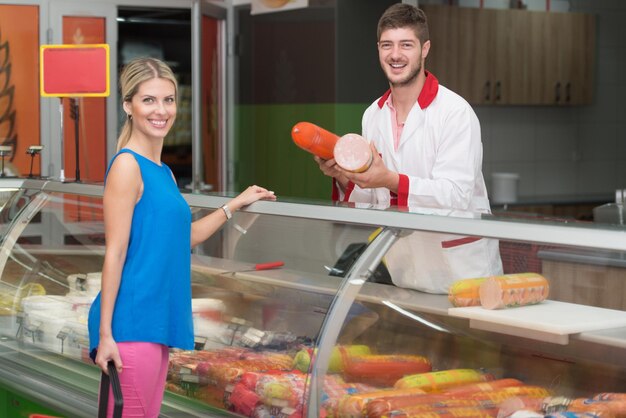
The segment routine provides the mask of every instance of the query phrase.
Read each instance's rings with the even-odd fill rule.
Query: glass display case
[[[567,410],[605,416],[623,416],[626,397],[626,269],[626,229],[565,219],[444,213],[423,209],[399,211],[282,200],[275,202],[258,202],[236,214],[218,233],[192,251],[192,308],[194,319],[195,351],[172,350],[162,416],[335,417],[499,416],[541,416]],[[99,371],[88,358],[87,311],[100,286],[104,246],[101,185],[8,179],[0,182],[0,233],[0,384],[68,417],[96,417]],[[434,234],[497,240],[505,274],[532,273],[545,277],[550,287],[548,298],[535,305],[490,310],[457,302],[454,295],[426,293],[393,285],[382,271],[391,265],[385,254],[412,234]],[[184,194],[196,219],[228,202],[228,196]],[[418,252],[405,262],[428,262]]]

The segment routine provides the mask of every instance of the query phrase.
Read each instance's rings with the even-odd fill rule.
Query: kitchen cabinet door
[[[439,78],[442,84],[456,92],[473,104],[501,104],[520,102],[527,93],[518,79],[528,76],[523,64],[528,48],[524,40],[525,33],[523,15],[514,11],[502,11],[483,9],[430,6],[424,8],[430,21],[431,38],[433,45],[433,50],[427,61],[427,65]]]
[[[554,13],[519,10],[504,10],[431,6],[423,7],[429,19],[433,49],[427,59],[426,67],[437,75],[442,84],[461,95],[471,104],[516,105],[572,105],[590,103],[592,96],[595,31],[594,16],[575,13]]]
[[[533,53],[530,63],[532,73],[536,75],[531,79],[532,104],[561,105],[575,105],[591,103],[592,97],[593,73],[593,58],[595,54],[595,19],[593,15],[576,13],[540,13],[532,12],[530,17],[532,21],[530,35]]]
[[[556,13],[550,16],[550,27],[555,28],[560,32],[555,35],[556,42],[551,45],[557,48],[553,56],[558,60],[556,74],[558,78],[555,82],[555,86],[561,89],[555,88],[557,94],[554,98],[556,104],[567,105],[590,103],[592,98],[592,77],[593,61],[588,58],[594,56],[595,44],[595,21],[592,15]]]
[[[448,86],[471,103],[481,104],[490,103],[494,100],[493,66],[492,61],[495,44],[494,34],[495,30],[493,23],[495,16],[493,10],[483,11],[476,9],[467,9],[459,8],[459,36],[457,54],[457,68],[459,68],[459,76],[454,84]]]
[[[447,6],[424,6],[423,8],[427,16],[428,21],[434,23],[429,25],[431,47],[425,63],[426,70],[431,71],[437,78],[442,85],[446,86],[457,85],[463,69],[459,68],[458,63],[459,58],[458,56],[460,33],[461,27],[460,23],[459,8]]]
[[[527,65],[528,59],[532,52],[529,47],[528,36],[528,23],[527,14],[520,10],[512,10],[502,11],[494,10],[492,15],[491,24],[493,28],[493,48],[491,52],[490,64],[492,68],[491,72],[492,96],[491,104],[527,104],[529,99],[527,87],[530,83],[531,75]]]

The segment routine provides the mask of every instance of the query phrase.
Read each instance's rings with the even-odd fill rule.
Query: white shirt
[[[382,205],[397,205],[411,210],[412,207],[442,209],[472,214],[491,213],[482,171],[482,147],[479,121],[470,105],[460,96],[439,84],[433,74],[427,73],[425,84],[406,120],[397,149],[394,145],[392,111],[387,102],[390,91],[369,106],[362,118],[362,136],[374,143],[388,169],[399,173],[400,179],[397,195],[386,188],[362,189],[350,182],[345,192],[338,195],[341,200]],[[434,293],[447,293],[450,284],[456,280],[502,274],[502,266],[496,240],[426,232],[416,232],[398,241],[387,254],[385,259],[394,284]]]

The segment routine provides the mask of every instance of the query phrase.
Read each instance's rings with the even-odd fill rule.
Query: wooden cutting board
[[[490,310],[479,307],[448,308],[449,316],[461,317],[470,319],[470,327],[490,331],[529,338],[561,344],[569,344],[569,335],[589,331],[622,327],[626,326],[626,312],[622,311],[549,300],[539,303],[541,304],[496,310]]]

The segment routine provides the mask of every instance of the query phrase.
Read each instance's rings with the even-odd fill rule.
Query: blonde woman
[[[257,186],[251,186],[219,210],[193,222],[189,206],[180,194],[171,170],[161,160],[163,141],[175,121],[177,109],[177,82],[170,68],[161,61],[150,58],[139,58],[126,65],[120,76],[120,86],[127,118],[118,141],[118,152],[110,162],[106,177],[103,202],[106,244],[102,276],[102,289],[91,308],[89,318],[90,348],[92,360],[106,373],[108,361],[113,361],[119,373],[124,401],[124,416],[143,417],[158,417],[168,368],[169,347],[193,349],[193,327],[191,310],[190,249],[208,238],[228,220],[233,212],[260,199],[276,200],[273,192]],[[113,410],[110,398],[109,413]]]

